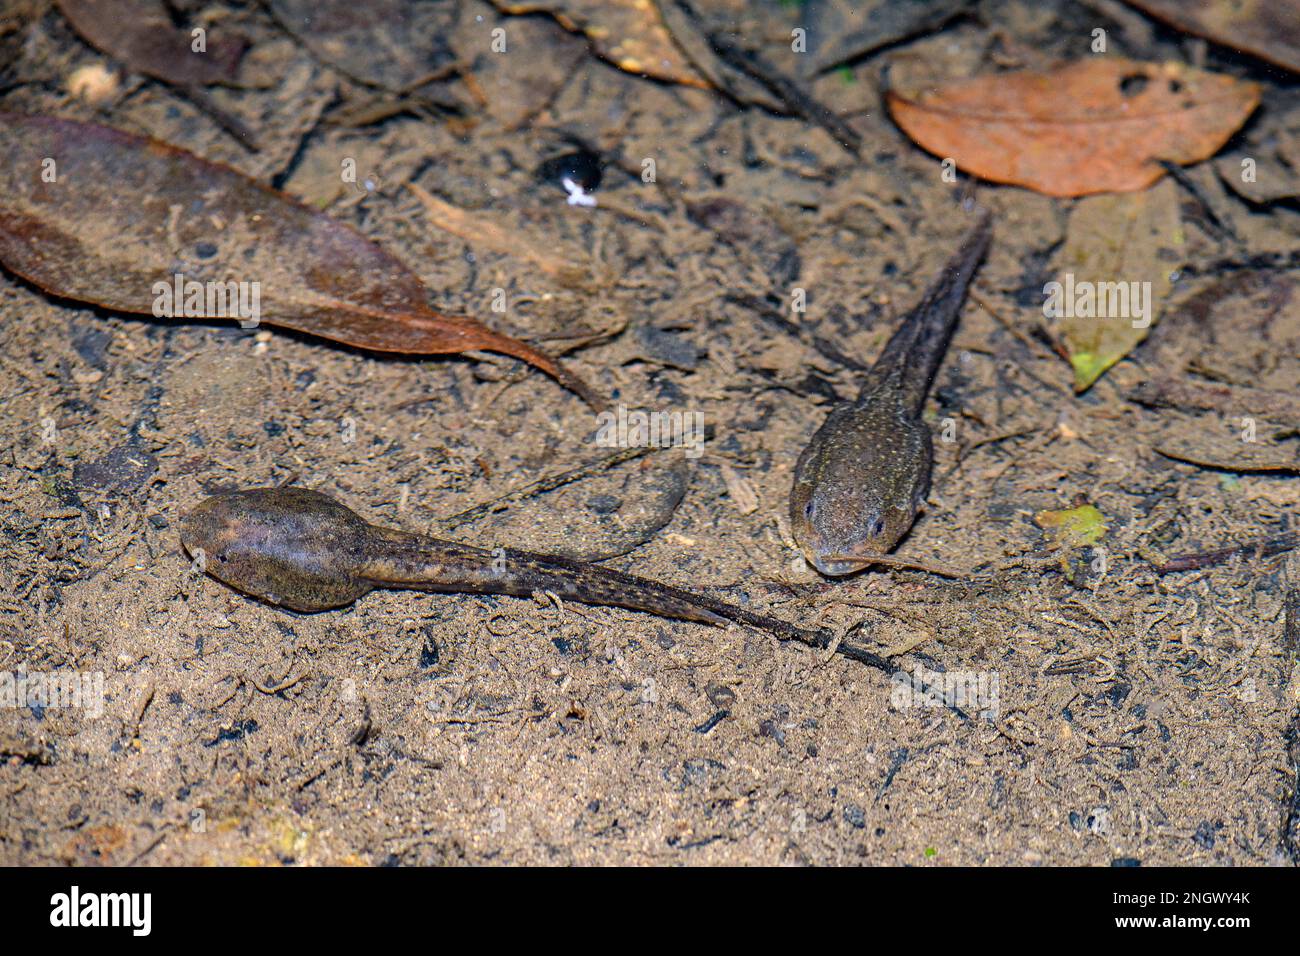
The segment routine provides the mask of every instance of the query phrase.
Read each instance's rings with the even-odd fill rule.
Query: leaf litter
[[[592,405],[599,402],[590,387],[551,356],[469,318],[444,315],[427,305],[429,290],[407,266],[355,230],[233,170],[167,144],[99,125],[46,117],[0,114],[0,150],[10,159],[0,176],[0,263],[50,293],[120,312],[159,315],[159,298],[183,282],[232,291],[242,284],[264,313],[252,320],[376,352],[427,356],[483,350],[514,356],[544,371]],[[230,294],[214,312],[208,295],[191,303],[187,296],[187,318],[231,318]]]

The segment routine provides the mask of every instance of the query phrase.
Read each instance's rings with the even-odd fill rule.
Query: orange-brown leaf
[[[1260,94],[1258,84],[1177,64],[1140,63],[1115,57],[1094,57],[1045,72],[1026,71],[986,75],[931,90],[917,97],[890,92],[886,99],[895,121],[918,145],[939,156],[953,159],[960,169],[985,179],[1024,186],[1049,195],[1064,197],[1142,190],[1165,174],[1160,160],[1186,165],[1212,156],[1256,108]]]
[[[485,349],[511,355],[542,369],[589,402],[595,401],[589,388],[550,356],[468,318],[443,315],[427,305],[428,289],[403,263],[353,229],[223,165],[207,161],[174,146],[100,125],[56,118],[0,114],[0,244],[0,264],[52,294],[122,312],[159,315],[157,283],[174,284],[175,275],[201,283],[257,283],[262,322],[377,352],[432,355]],[[188,311],[186,318],[231,318],[229,314]]]

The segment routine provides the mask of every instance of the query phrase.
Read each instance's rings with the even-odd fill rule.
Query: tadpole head
[[[208,574],[237,589],[265,598],[270,597],[260,585],[267,562],[267,553],[275,534],[274,514],[266,511],[249,492],[232,492],[213,496],[201,502],[181,519],[180,534],[182,546],[195,563],[195,570]]]
[[[207,498],[181,519],[180,535],[183,548],[195,562],[195,570],[206,573],[229,586],[270,603],[302,611],[317,611],[349,603],[368,588],[351,575],[351,558],[369,527],[359,516],[328,496],[302,488],[266,488],[224,493]]]
[[[181,519],[180,536],[183,548],[192,559],[204,561],[226,553],[238,539],[240,525],[233,513],[231,495],[218,495],[204,500]]]
[[[820,573],[830,576],[843,576],[862,570],[873,556],[887,553],[910,527],[912,515],[899,513],[868,494],[865,489],[844,483],[824,482],[805,496],[792,496],[792,529],[796,543],[805,557]]]

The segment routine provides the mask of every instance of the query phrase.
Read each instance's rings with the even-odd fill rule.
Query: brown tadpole
[[[972,276],[986,253],[991,237],[991,215],[985,210],[941,275],[903,320],[864,379],[857,399],[834,408],[798,458],[790,498],[791,531],[803,555],[825,576],[847,575],[874,563],[900,564],[885,557],[910,529],[928,496],[934,449],[930,432],[922,417],[925,400],[946,351]]]
[[[580,603],[621,607],[666,617],[723,626],[730,622],[755,628],[782,639],[836,652],[892,675],[900,671],[888,660],[849,641],[836,642],[829,631],[810,630],[704,595],[601,566],[509,548],[485,549],[372,524],[327,494],[303,488],[282,486],[221,493],[202,501],[181,522],[181,543],[199,568],[226,585],[268,603],[300,612],[320,612],[349,605],[377,587],[443,592],[527,595],[542,591]]]

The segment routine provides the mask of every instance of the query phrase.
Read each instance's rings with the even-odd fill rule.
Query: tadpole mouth
[[[861,570],[871,563],[870,559],[857,557],[849,555],[833,555],[813,554],[812,559],[813,566],[823,575],[834,577],[846,576]]]

